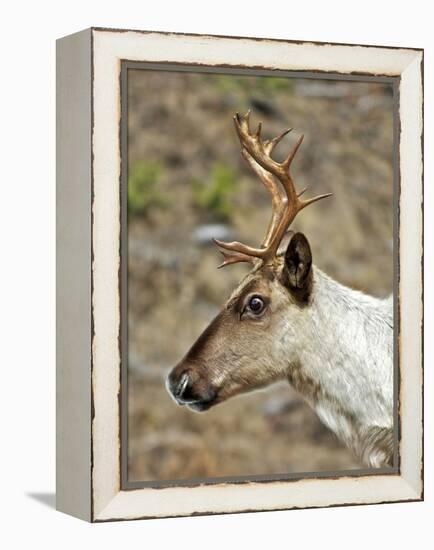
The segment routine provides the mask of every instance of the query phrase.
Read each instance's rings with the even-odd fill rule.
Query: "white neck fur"
[[[344,442],[356,452],[368,465],[375,466],[382,465],[385,460],[383,446],[390,446],[393,422],[393,307],[392,298],[385,300],[374,298],[345,287],[334,281],[314,266],[311,304],[305,308],[301,317],[302,327],[298,327],[295,354],[298,363],[288,367],[288,379],[313,407],[322,421]],[[381,440],[381,446],[377,445],[375,439]],[[294,350],[294,341],[292,337],[291,346]]]

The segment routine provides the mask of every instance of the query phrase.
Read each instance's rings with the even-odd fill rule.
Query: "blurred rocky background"
[[[393,277],[393,99],[390,85],[343,81],[278,78],[140,70],[130,70],[128,90],[128,238],[129,332],[128,469],[129,481],[137,481],[341,470],[360,467],[353,457],[319,421],[315,414],[287,384],[276,385],[265,391],[235,398],[201,415],[175,405],[165,389],[165,377],[169,369],[183,356],[248,269],[242,265],[216,270],[221,258],[210,237],[239,240],[259,246],[270,216],[270,198],[242,159],[232,120],[234,113],[251,109],[253,122],[263,121],[263,136],[273,137],[291,125],[295,130],[276,148],[276,159],[283,158],[300,133],[306,134],[291,171],[298,189],[308,186],[310,195],[333,191],[334,196],[303,211],[293,226],[308,235],[316,265],[345,285],[382,297],[391,293]]]

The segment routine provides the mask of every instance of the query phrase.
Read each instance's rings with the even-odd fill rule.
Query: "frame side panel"
[[[401,166],[400,233],[400,253],[401,261],[400,284],[401,322],[400,346],[401,376],[400,398],[401,402],[401,474],[419,495],[423,497],[423,301],[423,77],[422,73],[423,55],[420,51],[402,75],[400,89],[401,138],[400,151]]]
[[[56,132],[57,136],[56,165],[56,378],[56,505],[58,510],[91,521],[91,161],[91,30],[86,30],[56,41],[56,85],[57,101]]]

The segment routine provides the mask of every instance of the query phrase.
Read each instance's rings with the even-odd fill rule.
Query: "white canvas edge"
[[[93,206],[93,305],[94,333],[92,351],[93,368],[92,385],[94,410],[92,483],[93,519],[97,521],[152,517],[320,506],[420,499],[422,494],[422,361],[421,353],[422,291],[421,259],[422,255],[422,98],[421,51],[358,46],[306,44],[248,39],[238,39],[151,33],[93,30],[93,103],[94,107],[93,154],[94,201]],[[185,63],[239,65],[302,71],[326,71],[401,76],[400,97],[400,120],[401,130],[400,153],[401,183],[400,212],[400,275],[401,331],[399,336],[401,368],[401,434],[400,441],[401,475],[350,477],[260,483],[204,485],[195,487],[150,488],[120,491],[120,456],[118,396],[120,389],[120,359],[118,338],[120,317],[118,273],[119,267],[120,208],[119,199],[120,164],[119,135],[120,109],[120,63],[122,59],[160,62],[169,61]]]

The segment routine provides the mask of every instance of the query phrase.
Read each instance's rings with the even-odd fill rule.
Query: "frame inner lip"
[[[138,65],[145,65],[148,63],[143,61],[129,62],[123,61],[122,63],[128,64],[130,63],[134,64],[135,63]],[[200,401],[194,401],[190,403],[184,402],[186,403],[179,403],[183,405],[186,404],[186,405],[191,404],[198,403],[196,404],[203,403]],[[392,80],[393,80],[400,77],[390,76],[388,76],[384,78],[386,78]],[[302,479],[311,476],[306,476],[306,473],[302,473],[301,478]],[[224,74],[228,74],[223,70],[221,71],[217,71],[215,72],[220,72]],[[168,63],[163,63],[163,65],[171,65],[170,62],[166,62]],[[181,65],[188,65],[188,63],[184,63]],[[193,71],[198,68],[194,67],[193,66]],[[200,69],[196,72],[203,72]],[[318,473],[314,471],[314,474],[318,475]],[[167,70],[167,67],[164,67],[164,70]],[[258,479],[262,477],[259,474]],[[283,480],[285,478],[284,474],[283,476]],[[254,71],[255,70],[250,71],[253,73]],[[213,72],[215,71],[211,71],[209,72]],[[375,79],[372,80],[375,81]],[[321,477],[321,475],[318,476]],[[399,49],[401,48],[396,48]],[[151,67],[154,68],[156,67]],[[257,476],[252,476],[255,477]],[[164,486],[164,481],[163,484]]]

